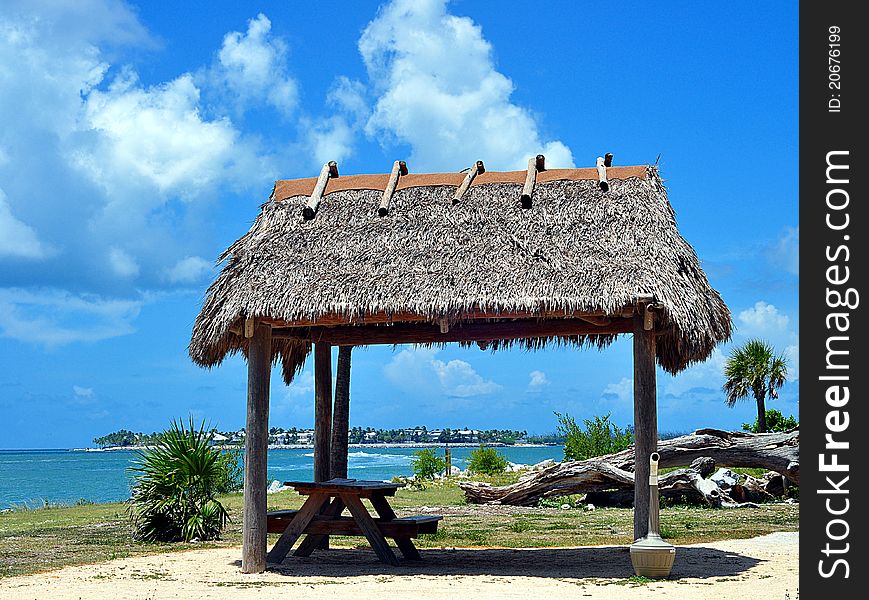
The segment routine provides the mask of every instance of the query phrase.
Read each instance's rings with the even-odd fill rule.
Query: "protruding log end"
[[[527,194],[522,194],[520,197],[521,205],[523,209],[530,209],[532,206],[532,200],[531,195]]]
[[[379,209],[378,207],[378,215],[381,217],[383,217],[387,215],[388,213],[388,209],[384,207],[380,207]]]
[[[407,166],[405,161],[399,161],[399,172],[401,176],[404,176],[408,174],[408,171]]]
[[[485,173],[485,168],[484,164],[482,160],[478,160],[477,162],[476,160],[476,166],[477,174],[480,174]]]
[[[610,167],[612,166],[613,158],[613,154],[611,153],[606,153],[604,157],[604,166],[606,167]]]
[[[330,177],[335,178],[339,177],[339,174],[336,161],[329,161],[328,165],[329,169],[329,175]]]
[[[311,207],[307,206],[303,209],[303,216],[305,220],[309,220],[313,219],[315,215],[315,211]]]
[[[544,171],[545,169],[545,156],[541,154],[537,154],[535,161],[535,164],[537,171]]]

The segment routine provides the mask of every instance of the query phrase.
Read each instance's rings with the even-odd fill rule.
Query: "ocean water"
[[[0,509],[16,506],[41,506],[43,502],[68,504],[83,500],[93,502],[109,502],[125,500],[130,495],[129,480],[126,470],[135,454],[130,451],[91,452],[62,450],[0,450]],[[351,448],[349,454],[348,477],[357,479],[388,480],[393,476],[412,475],[411,460],[415,448]],[[313,452],[309,449],[271,449],[269,453],[269,481],[311,480],[313,476]],[[502,447],[498,448],[512,463],[533,464],[546,459],[563,460],[563,449],[560,445],[543,447]],[[451,447],[452,464],[463,469],[473,448],[463,447]],[[438,455],[443,455],[443,448],[437,448]]]

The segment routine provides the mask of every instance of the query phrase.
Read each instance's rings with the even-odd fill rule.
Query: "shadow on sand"
[[[309,557],[289,557],[280,565],[269,565],[269,571],[290,576],[344,577],[360,575],[485,575],[511,577],[584,578],[624,579],[634,575],[627,547],[597,547],[591,548],[515,549],[420,549],[423,561],[408,561],[401,559],[400,566],[394,567],[378,562],[370,549],[337,549],[315,552]],[[677,548],[676,561],[669,579],[696,578],[717,578],[742,574],[761,562],[760,559],[711,548],[693,546]]]

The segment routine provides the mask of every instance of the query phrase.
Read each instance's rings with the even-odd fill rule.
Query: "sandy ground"
[[[543,598],[547,600],[597,598],[612,600],[639,598],[713,599],[762,597],[771,600],[796,600],[798,596],[798,533],[776,533],[756,538],[678,547],[674,569],[669,580],[637,585],[626,579],[633,574],[627,547],[592,547],[552,549],[467,549],[421,550],[424,561],[392,567],[376,562],[370,550],[337,549],[316,553],[308,558],[288,558],[284,565],[260,575],[241,575],[239,568],[240,548],[198,550],[124,559],[87,566],[70,567],[48,573],[0,580],[0,598],[27,600],[32,598],[73,599],[128,599],[209,598],[219,599],[276,598],[417,598],[452,600],[512,599]]]

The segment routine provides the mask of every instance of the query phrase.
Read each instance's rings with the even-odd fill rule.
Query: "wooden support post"
[[[408,174],[406,163],[403,161],[395,161],[392,170],[391,174],[384,191],[382,197],[378,210],[378,215],[382,217],[388,214],[390,203],[398,183],[399,177]]]
[[[335,396],[332,420],[331,445],[330,478],[346,478],[348,474],[348,443],[349,421],[350,387],[351,361],[352,346],[341,346],[338,351],[337,368],[335,386]]]
[[[451,450],[449,446],[445,446],[445,476],[450,478],[451,474],[452,465],[451,456]]]
[[[314,481],[327,481],[330,477],[330,465],[332,390],[331,345],[323,342],[314,343],[315,410],[314,457]]]
[[[633,382],[634,390],[634,430],[635,440],[634,479],[634,539],[640,539],[648,533],[650,492],[649,483],[650,466],[649,461],[651,453],[657,451],[657,422],[655,357],[656,353],[654,329],[645,330],[645,305],[641,303],[639,313],[634,316],[633,350],[634,372]]]
[[[242,572],[247,573],[262,573],[266,566],[267,520],[267,473],[268,427],[272,336],[269,324],[256,323],[248,352],[248,384],[244,468]]]

